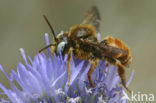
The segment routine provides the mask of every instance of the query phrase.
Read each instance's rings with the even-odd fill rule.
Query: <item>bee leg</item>
[[[127,88],[129,87],[126,86],[126,81],[125,70],[122,65],[118,64],[118,73],[121,79],[122,84],[127,91],[131,94],[131,90]]]
[[[122,83],[123,87],[131,94],[131,90],[128,89],[126,85],[126,81],[125,70],[123,66],[121,64],[117,59],[114,59],[109,57],[105,57],[106,60],[111,63],[117,66],[118,68],[118,73]]]
[[[93,88],[96,86],[94,85],[93,82],[91,78],[91,74],[95,71],[94,70],[97,66],[98,65],[98,61],[96,60],[97,61],[92,61],[91,64],[91,66],[87,74],[90,86]]]
[[[70,63],[72,56],[72,48],[70,48],[68,53],[67,62],[67,69],[68,77],[68,81],[67,85],[69,86],[70,85],[71,77],[70,64]]]

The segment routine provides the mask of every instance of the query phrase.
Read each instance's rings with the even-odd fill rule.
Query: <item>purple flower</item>
[[[90,63],[87,62],[89,61],[85,61],[77,59],[73,56],[71,62],[71,79],[70,86],[71,87],[67,86],[67,55],[63,58],[61,55],[59,56],[54,55],[52,56],[49,49],[48,50],[48,55],[47,57],[44,53],[38,54],[36,55],[33,60],[28,56],[28,60],[25,54],[23,49],[20,49],[21,54],[25,62],[25,64],[20,63],[19,61],[17,68],[17,72],[13,70],[11,70],[11,72],[10,76],[6,73],[1,65],[0,64],[0,69],[5,75],[8,79],[10,83],[10,89],[6,89],[2,84],[0,84],[0,88],[5,92],[0,94],[2,95],[2,94],[7,96],[9,100],[0,99],[0,101],[4,102],[5,103],[115,103],[125,103],[126,99],[123,100],[121,99],[124,94],[123,95],[124,90],[122,88],[117,71],[116,67],[111,65],[107,65],[105,61],[100,61],[98,66],[95,70],[94,74],[92,76],[93,81],[96,86],[95,88],[91,88],[88,81],[87,77],[87,73],[90,67]],[[49,43],[49,39],[47,33],[45,36],[47,46]],[[14,80],[18,83],[21,88],[19,88],[14,84],[13,80]],[[133,72],[128,83],[128,85],[133,76],[134,72]]]

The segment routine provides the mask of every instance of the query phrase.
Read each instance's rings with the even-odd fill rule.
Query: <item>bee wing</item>
[[[99,31],[100,21],[101,20],[99,12],[96,6],[92,6],[88,11],[86,14],[85,18],[82,23],[83,24],[89,24],[95,26],[97,33]]]
[[[127,52],[119,48],[113,47],[114,46],[109,46],[96,42],[97,43],[90,41],[85,41],[87,40],[81,42],[85,43],[84,44],[88,45],[94,49],[94,52],[96,52],[96,54],[100,54],[100,56],[105,56],[116,57],[121,54],[125,56],[127,55]]]

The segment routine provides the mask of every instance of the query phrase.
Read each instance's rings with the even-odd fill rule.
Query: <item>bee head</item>
[[[47,46],[41,49],[39,52],[40,53],[44,50],[45,50],[50,47],[51,47],[51,51],[53,55],[56,51],[56,54],[59,54],[61,52],[63,55],[64,53],[64,52],[67,42],[67,38],[68,32],[63,33],[65,32],[61,32],[61,33],[57,35],[57,38],[56,36],[52,26],[51,25],[49,21],[45,15],[43,15],[43,16],[45,20],[49,26],[52,33],[55,41],[54,42],[54,43]]]
[[[61,30],[61,34],[60,32],[57,36],[58,43],[56,49],[56,54],[57,54],[61,53],[64,54],[65,48],[67,44],[67,35],[66,37],[67,33],[62,31]]]

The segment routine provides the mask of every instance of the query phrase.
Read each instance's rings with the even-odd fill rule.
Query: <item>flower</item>
[[[121,103],[121,102],[125,103],[127,101],[121,99],[123,95],[124,91],[120,85],[119,77],[117,72],[117,68],[115,66],[109,65],[104,61],[100,61],[98,66],[95,70],[94,74],[92,76],[93,81],[96,86],[95,88],[91,88],[88,81],[87,77],[87,73],[90,67],[90,63],[87,62],[89,61],[85,61],[77,59],[72,56],[72,59],[70,64],[71,66],[71,79],[70,86],[67,86],[67,65],[66,67],[67,61],[67,55],[63,58],[60,54],[60,56],[53,55],[52,57],[49,48],[47,52],[48,56],[47,57],[44,53],[38,54],[36,55],[33,60],[28,56],[28,60],[25,54],[23,49],[20,49],[21,54],[25,62],[25,64],[20,63],[19,61],[17,68],[17,72],[13,70],[11,70],[11,74],[10,76],[6,73],[1,65],[0,64],[0,69],[5,75],[8,79],[10,84],[11,89],[9,89],[5,88],[2,84],[0,84],[0,88],[5,92],[0,94],[5,94],[8,98],[9,100],[0,99],[0,101],[4,102],[5,103],[112,103],[116,102],[117,103]],[[49,43],[49,39],[47,34],[45,36],[47,46]],[[13,81],[15,81],[19,84],[20,88],[17,87]],[[133,76],[134,72],[133,72],[128,83],[128,85]]]

